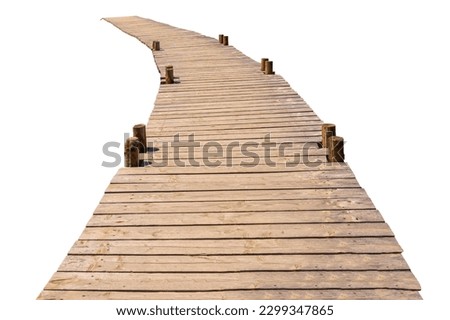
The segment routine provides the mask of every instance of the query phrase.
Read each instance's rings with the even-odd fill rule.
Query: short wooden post
[[[265,65],[266,61],[270,61],[269,60],[268,58],[262,58],[261,61],[261,71],[264,72],[265,72]]]
[[[125,167],[138,167],[139,165],[139,141],[137,137],[130,137],[126,140],[124,149],[125,161]]]
[[[224,36],[223,39],[223,45],[228,46],[229,44],[229,40],[228,36]]]
[[[224,39],[224,35],[223,34],[219,34],[219,43],[223,44]]]
[[[174,70],[172,65],[168,65],[167,67],[166,65],[165,76],[165,80],[166,84],[173,84],[174,82]]]
[[[158,41],[153,41],[152,45],[152,49],[155,51],[159,51],[160,49],[160,42]]]
[[[265,68],[264,73],[268,75],[271,75],[275,73],[273,70],[273,61],[265,61]]]
[[[133,128],[133,136],[138,138],[139,142],[139,152],[141,153],[145,153],[146,151],[147,144],[146,137],[146,128],[145,124],[136,124]]]
[[[332,136],[336,136],[336,125],[327,123],[322,125],[322,143],[321,147],[323,148],[327,148],[328,146],[328,138]]]
[[[327,146],[328,144],[328,154],[327,158],[329,162],[344,162],[345,158],[344,151],[344,140],[342,137],[336,136],[332,136],[328,138]]]

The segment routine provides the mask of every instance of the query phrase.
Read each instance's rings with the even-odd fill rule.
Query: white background
[[[112,319],[117,303],[97,302],[48,302],[34,301],[85,226],[116,170],[102,167],[101,162],[111,160],[102,154],[102,145],[109,141],[121,141],[134,124],[147,121],[158,89],[158,77],[150,50],[101,19],[110,16],[138,15],[192,30],[214,37],[221,33],[229,35],[231,44],[257,61],[262,57],[274,59],[274,67],[309,104],[323,121],[336,123],[338,134],[346,138],[346,159],[393,231],[404,250],[404,256],[423,287],[423,302],[334,302],[339,312],[335,319],[375,319],[395,315],[400,317],[433,315],[436,319],[445,317],[445,301],[449,279],[447,256],[449,212],[448,206],[449,156],[448,117],[450,80],[449,9],[446,1],[178,1],[18,1],[0,4],[0,127],[2,140],[0,164],[1,176],[1,213],[0,318],[73,319],[92,313],[97,319]]]

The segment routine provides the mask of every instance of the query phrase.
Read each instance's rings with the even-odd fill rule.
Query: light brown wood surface
[[[251,59],[232,46],[223,46],[217,39],[138,17],[106,18],[106,20],[128,34],[136,38],[151,49],[154,41],[160,41],[160,50],[152,50],[154,59],[163,81],[146,127],[146,138],[152,152],[139,156],[152,163],[146,167],[120,168],[113,178],[93,215],[58,269],[40,294],[39,299],[351,299],[420,299],[420,286],[402,255],[402,250],[393,233],[347,164],[327,162],[328,149],[320,149],[323,122],[280,75],[264,75],[259,62]],[[165,70],[168,65],[173,65],[174,84],[164,84]],[[248,149],[259,160],[255,163],[235,144],[256,146]],[[223,149],[222,153],[205,154],[203,147],[213,144]],[[192,133],[199,146],[189,151],[187,141]],[[273,148],[269,157],[264,148],[268,146],[267,135]],[[178,134],[179,142],[173,143]],[[175,152],[174,145],[181,148]]]

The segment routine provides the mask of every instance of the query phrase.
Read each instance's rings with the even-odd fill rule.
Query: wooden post
[[[224,40],[224,35],[223,34],[219,34],[219,41],[222,45]]]
[[[153,41],[152,45],[152,49],[155,51],[159,51],[160,49],[160,42],[158,41]]]
[[[146,135],[146,128],[145,124],[138,124],[133,127],[133,136],[138,138],[139,142],[139,152],[141,153],[145,153],[146,151],[147,146]]]
[[[138,167],[139,165],[139,141],[137,137],[130,137],[126,140],[124,149],[125,161],[125,167]]]
[[[261,61],[261,71],[264,72],[265,72],[265,65],[266,61],[270,61],[269,60],[268,58],[262,58]]]
[[[329,151],[327,158],[329,162],[344,162],[345,157],[344,152],[344,139],[341,137],[336,136],[332,136],[328,138],[328,142],[327,142]]]
[[[229,40],[228,36],[224,36],[223,39],[223,45],[228,46],[229,44]]]
[[[171,65],[167,65],[169,66],[166,66],[165,80],[166,84],[173,84],[174,82],[174,73],[173,66]]]
[[[273,62],[271,61],[265,61],[265,68],[264,73],[270,75],[275,74],[275,72],[273,72]]]
[[[336,136],[336,125],[327,123],[322,125],[322,143],[321,147],[323,148],[327,148],[328,146],[328,138],[332,136]]]

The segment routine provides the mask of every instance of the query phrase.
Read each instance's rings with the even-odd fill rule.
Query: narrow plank
[[[93,214],[120,214],[153,213],[191,213],[195,212],[199,213],[218,212],[268,212],[272,211],[276,212],[281,211],[312,211],[352,209],[375,209],[371,200],[367,198],[350,198],[346,199],[333,199],[291,200],[280,201],[278,200],[254,201],[232,201],[186,202],[158,203],[160,202],[148,203],[100,203]]]
[[[259,115],[265,116],[268,115],[272,115],[276,117],[283,115],[297,115],[308,114],[313,113],[311,109],[306,107],[286,108],[275,108],[271,106],[266,107],[254,108],[252,110],[244,109],[229,110],[231,109],[210,109],[206,110],[202,109],[198,110],[162,111],[152,112],[152,118],[155,119],[161,118],[168,119],[172,119],[181,118],[187,115],[194,117],[210,118],[213,117],[227,117],[236,116],[245,117],[259,117]]]
[[[286,212],[234,212],[188,213],[167,213],[163,214],[159,213],[133,214],[115,214],[93,215],[88,223],[88,227],[111,226],[154,226],[177,225],[208,225],[231,224],[282,224],[305,223],[333,223],[358,222],[362,223],[369,222],[385,222],[377,210],[335,210],[333,211],[308,211]]]
[[[401,253],[402,249],[394,237],[370,238],[365,237],[353,238],[345,238],[290,239],[228,239],[172,241],[164,240],[77,240],[68,254],[85,254],[140,255],[209,255],[270,254],[324,254],[369,253],[373,254],[380,253]]]
[[[264,156],[268,157],[304,155],[327,155],[327,149],[318,148],[318,145],[321,141],[321,136],[316,132],[310,132],[303,134],[291,134],[287,136],[279,135],[261,134],[257,135],[253,134],[247,137],[238,135],[234,137],[227,136],[201,137],[197,137],[194,130],[193,136],[182,136],[177,134],[171,137],[161,138],[154,136],[149,138],[152,147],[160,149],[158,152],[154,152],[154,156],[162,156],[166,154],[173,156],[177,152],[180,156],[187,157],[191,153],[199,158],[208,157],[212,158],[217,157],[245,157],[249,158],[258,156],[260,158]]]
[[[190,151],[197,157],[249,157],[267,157],[305,155],[327,155],[327,149],[322,149],[317,146],[321,141],[321,136],[316,132],[311,132],[299,135],[294,133],[288,136],[278,135],[263,134],[240,137],[238,134],[236,137],[225,136],[203,137],[197,137],[194,130],[193,136],[182,136],[177,134],[171,137],[159,138],[155,136],[150,138],[151,146],[160,150],[152,154],[155,156],[172,155],[176,152],[186,158]]]
[[[303,179],[293,177],[289,179],[279,179],[270,181],[271,178],[250,180],[248,181],[242,180],[234,184],[231,178],[223,178],[219,175],[215,176],[219,182],[215,182],[213,177],[207,177],[203,179],[192,175],[160,175],[156,176],[126,175],[121,175],[113,178],[112,184],[109,185],[106,191],[109,193],[126,191],[133,192],[139,191],[148,192],[165,192],[204,191],[217,191],[221,190],[225,191],[242,190],[264,190],[323,189],[334,189],[359,188],[358,182],[354,179],[348,178],[334,178],[320,179],[320,178],[308,180],[308,176]],[[189,182],[189,176],[192,176],[192,182]],[[247,177],[242,174],[244,180]],[[341,206],[338,202],[336,206]],[[316,199],[308,199],[312,201]],[[130,197],[135,197],[131,194]]]
[[[281,104],[273,105],[260,102],[262,103],[253,103],[246,106],[244,108],[239,104],[230,103],[226,106],[222,106],[217,105],[211,106],[200,106],[196,105],[186,108],[158,108],[152,112],[152,116],[180,116],[184,113],[195,114],[207,116],[226,115],[233,115],[231,114],[242,115],[257,116],[260,114],[267,114],[271,112],[275,114],[284,113],[310,113],[314,111],[305,103],[298,102],[294,104]]]
[[[269,300],[421,300],[421,296],[417,291],[392,289],[334,290],[299,290],[292,289],[288,290],[245,290],[196,292],[155,292],[143,291],[139,292],[125,291],[85,291],[81,290],[77,291],[63,290],[45,290],[39,295],[38,299],[45,300],[58,300],[62,299],[71,300],[169,300]]]
[[[297,126],[285,127],[244,129],[238,130],[232,130],[234,129],[226,130],[222,129],[217,131],[206,130],[188,131],[183,131],[175,130],[171,131],[161,128],[147,128],[147,136],[151,137],[156,136],[167,136],[171,137],[178,133],[181,136],[188,136],[191,134],[195,134],[195,136],[205,136],[212,137],[224,135],[225,136],[229,135],[244,134],[251,134],[260,136],[264,136],[268,134],[274,136],[277,134],[302,134],[310,132],[317,132],[321,131],[321,125],[312,125],[310,126]]]
[[[289,123],[294,124],[298,122],[311,121],[319,121],[320,119],[314,114],[306,114],[299,116],[300,115],[288,117],[288,116],[277,118],[265,117],[267,118],[253,118],[239,119],[233,120],[233,123],[240,124],[260,124],[269,123],[273,124],[278,123]],[[150,122],[154,126],[164,126],[165,124],[169,124],[172,126],[182,126],[189,125],[187,126],[205,125],[209,124],[213,125],[230,124],[230,119],[223,119],[219,118],[215,119],[209,119],[206,121],[203,119],[167,119],[169,120],[153,119],[151,117]]]
[[[195,202],[218,201],[232,201],[285,200],[332,199],[346,199],[350,197],[354,198],[358,197],[367,198],[366,192],[360,188],[330,189],[313,189],[263,190],[253,191],[255,190],[235,191],[230,190],[222,191],[215,191],[211,190],[207,191],[179,192],[148,192],[148,189],[155,189],[147,184],[114,184],[107,188],[107,192],[99,203],[147,202],[163,202],[167,203],[178,202]]]
[[[202,130],[236,130],[246,128],[246,129],[259,128],[266,128],[285,127],[300,126],[321,125],[323,122],[319,119],[314,120],[312,119],[307,121],[288,121],[288,120],[276,122],[272,121],[266,122],[254,122],[234,123],[232,122],[219,124],[215,123],[208,124],[207,122],[203,122],[195,124],[174,124],[170,122],[164,122],[155,123],[152,121],[148,121],[148,128],[161,128],[161,131],[166,130],[183,130],[187,131],[194,132]]]
[[[160,226],[154,227],[150,226],[128,227],[87,227],[80,236],[79,240],[112,240],[116,239],[123,240],[187,239],[241,239],[245,238],[249,239],[270,238],[323,238],[331,237],[335,238],[344,237],[380,237],[393,236],[392,232],[386,223],[328,223],[324,224],[287,224],[265,225],[220,225],[198,226]]]
[[[225,167],[230,169],[234,167],[240,168],[240,172],[244,172],[244,169],[246,169],[264,164],[269,168],[276,167],[277,165],[283,165],[294,169],[298,166],[302,166],[304,165],[312,167],[319,166],[322,164],[327,163],[326,155],[312,155],[304,156],[299,154],[290,156],[288,155],[283,157],[279,156],[261,157],[254,156],[248,157],[222,157],[211,158],[205,156],[204,158],[196,157],[180,159],[171,158],[164,156],[153,157],[153,154],[141,154],[139,159],[149,161],[151,168],[164,167],[171,167],[169,170],[173,167],[180,167],[184,168],[193,167],[197,168],[202,167],[207,167],[214,172],[215,168]]]
[[[170,291],[194,291],[256,289],[389,289],[420,290],[420,286],[410,271],[360,271],[356,272],[350,271],[335,272],[331,271],[297,271],[295,272],[263,272],[229,273],[179,273],[165,274],[155,273],[151,275],[140,273],[101,273],[91,272],[87,273],[57,272],[48,283],[45,289],[55,290],[59,289],[74,290],[88,290],[93,287],[99,290]]]
[[[273,166],[269,166],[263,163],[259,163],[258,165],[248,166],[199,166],[195,167],[191,166],[181,167],[155,167],[151,166],[134,168],[128,167],[120,168],[115,175],[162,175],[170,174],[169,175],[185,174],[183,175],[196,174],[239,174],[244,173],[248,174],[253,173],[265,173],[288,172],[308,172],[336,170],[336,171],[341,170],[352,172],[346,162],[322,162],[321,164],[315,165],[299,164],[295,166],[286,166],[286,162],[276,162],[275,160]],[[276,160],[281,160],[277,158]]]
[[[226,114],[228,113],[216,114],[208,113],[204,115],[200,114],[196,114],[192,115],[193,117],[198,116],[202,117],[203,120],[210,120],[214,121],[215,119],[236,121],[250,119],[248,118],[267,119],[277,119],[281,118],[285,119],[287,118],[292,119],[310,117],[317,117],[311,110],[299,112],[299,111],[272,112],[267,112],[265,113],[261,112],[250,114],[246,113],[240,114]],[[188,111],[184,115],[180,114],[181,115],[151,115],[150,120],[162,120],[178,122],[182,121],[185,122],[187,115],[191,115]]]
[[[347,185],[355,185],[356,181],[354,174],[349,170],[340,170],[312,171],[303,171],[283,172],[285,171],[260,173],[258,172],[252,173],[244,172],[240,173],[218,174],[212,173],[194,174],[167,174],[163,175],[135,174],[131,175],[125,174],[118,174],[112,179],[111,183],[168,183],[172,182],[181,183],[206,183],[210,181],[216,182],[218,188],[224,189],[222,185],[233,185],[237,187],[245,186],[247,190],[262,184],[269,188],[273,183],[282,183],[287,181],[296,185],[295,187],[304,188],[308,188],[308,183],[314,186],[318,186],[324,183],[334,180],[349,180]]]
[[[107,255],[86,256],[76,255],[67,256],[59,268],[58,272],[129,272],[133,273],[140,272],[150,273],[203,272],[239,272],[262,271],[314,271],[318,270],[335,271],[401,270],[410,270],[401,254],[344,254],[342,255],[252,255],[217,256],[129,256]]]

